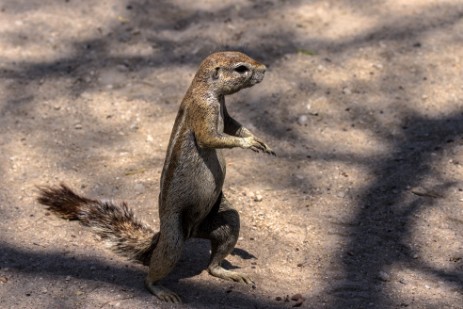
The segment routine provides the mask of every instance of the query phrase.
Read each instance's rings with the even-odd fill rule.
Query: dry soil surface
[[[412,0],[214,1],[2,0],[0,6],[0,308],[291,308],[463,308],[463,4],[461,0]],[[256,288],[212,278],[205,270],[209,256],[209,243],[197,239],[188,243],[181,261],[163,283],[183,297],[183,305],[163,304],[142,287],[147,268],[128,262],[102,247],[92,234],[75,222],[67,222],[52,216],[36,202],[36,185],[53,185],[63,181],[84,195],[127,201],[141,219],[157,229],[159,222],[157,208],[160,174],[171,128],[181,100],[201,60],[211,52],[228,49],[243,51],[270,66],[263,83],[228,98],[227,105],[231,114],[275,149],[276,158],[241,149],[226,150],[228,172],[224,192],[241,213],[242,227],[237,247],[224,265],[254,276]]]

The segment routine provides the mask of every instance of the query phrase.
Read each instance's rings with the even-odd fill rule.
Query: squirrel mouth
[[[262,78],[252,78],[251,80],[251,84],[254,85],[259,83],[263,80],[263,76]]]
[[[255,72],[257,73],[254,73],[250,80],[253,86],[254,85],[260,83],[263,79],[264,78],[264,74],[259,72]]]

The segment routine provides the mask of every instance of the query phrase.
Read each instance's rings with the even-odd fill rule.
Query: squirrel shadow
[[[171,279],[178,280],[193,277],[199,274],[203,271],[206,270],[210,259],[210,242],[204,239],[194,238],[186,242],[181,259],[172,272],[167,276]],[[255,259],[258,258],[244,249],[236,248],[232,251],[231,255],[238,256],[244,260]],[[241,268],[235,265],[234,265],[226,259],[222,263],[223,267],[228,270]]]
[[[169,304],[160,302],[143,287],[143,279],[146,275],[145,267],[117,265],[110,261],[104,261],[98,258],[80,254],[66,256],[61,252],[38,252],[15,247],[0,240],[0,269],[15,271],[16,275],[11,277],[9,283],[16,291],[24,292],[25,287],[21,284],[24,279],[17,280],[17,276],[26,276],[30,284],[26,289],[35,293],[42,288],[65,282],[63,289],[64,293],[78,285],[82,285],[84,290],[90,293],[105,286],[114,289],[119,289],[142,301],[150,303],[159,308],[170,308]],[[196,308],[223,308],[223,302],[224,296],[227,301],[241,308],[251,307],[281,308],[279,303],[258,297],[251,293],[247,294],[234,291],[247,288],[238,284],[235,289],[231,289],[227,283],[216,284],[212,281],[198,282],[191,283],[186,281],[176,282],[175,275],[179,273],[189,274],[188,266],[194,267],[196,271],[201,271],[207,265],[209,253],[207,241],[201,240],[199,242],[193,241],[185,246],[195,263],[197,258],[202,261],[198,266],[190,260],[178,264],[175,271],[165,278],[166,287],[171,287],[180,293],[187,307],[192,306]],[[45,300],[41,297],[38,301],[38,306],[49,307],[58,299],[52,298]],[[81,303],[81,296],[71,294],[68,298],[71,303]],[[44,301],[49,302],[47,306]]]

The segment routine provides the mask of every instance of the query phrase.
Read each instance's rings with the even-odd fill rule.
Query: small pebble
[[[307,123],[308,119],[307,115],[301,115],[299,116],[297,121],[299,125],[305,125]]]
[[[303,298],[301,294],[299,293],[295,294],[291,297],[291,300],[295,301],[300,299]]]
[[[402,302],[400,305],[400,307],[408,307],[409,305],[409,303]]]
[[[305,298],[299,293],[295,294],[291,297],[291,300],[295,301],[295,302],[292,307],[300,307],[303,303],[305,300]]]
[[[116,67],[119,72],[126,72],[128,71],[128,67],[126,65],[120,64],[121,65],[117,65]]]
[[[92,98],[92,94],[88,92],[82,92],[80,95],[80,97],[86,100],[91,100]],[[91,79],[90,80],[91,82]]]
[[[378,275],[378,277],[380,280],[385,282],[390,281],[390,276],[387,272],[381,271],[380,271]]]
[[[82,124],[75,124],[74,128],[77,130],[83,129],[82,128]]]
[[[352,92],[350,88],[346,87],[344,88],[343,88],[342,92],[344,93],[342,94],[350,95]]]
[[[254,197],[254,201],[257,202],[261,202],[263,200],[263,196],[259,194],[256,194]]]
[[[138,193],[143,193],[145,191],[145,187],[142,183],[138,183],[134,185],[134,190]]]

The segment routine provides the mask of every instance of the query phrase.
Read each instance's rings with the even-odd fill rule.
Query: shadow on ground
[[[122,63],[133,74],[146,67],[165,68],[184,66],[195,67],[205,55],[218,49],[240,49],[270,65],[279,65],[286,55],[296,54],[298,50],[306,48],[321,50],[332,58],[348,51],[385,41],[407,50],[420,42],[420,37],[428,31],[445,28],[461,20],[463,11],[458,7],[449,15],[441,15],[439,9],[423,22],[419,12],[396,25],[401,16],[379,22],[373,28],[340,41],[313,39],[302,41],[292,33],[291,21],[277,29],[267,28],[267,33],[261,33],[255,45],[221,44],[215,37],[201,34],[200,25],[221,25],[226,22],[231,10],[237,16],[265,21],[265,16],[279,10],[297,10],[304,1],[252,3],[237,8],[233,4],[215,10],[186,9],[166,1],[154,3],[146,1],[133,1],[125,4],[131,23],[118,23],[104,34],[89,40],[70,42],[74,47],[74,53],[55,61],[39,63],[20,63],[0,71],[0,76],[21,85],[7,94],[7,104],[3,105],[0,115],[25,108],[34,102],[34,88],[43,79],[76,78],[70,90],[69,99],[80,96],[84,91],[100,91],[96,83],[84,81],[90,70],[103,70]],[[448,148],[463,141],[463,110],[439,117],[427,117],[403,106],[401,136],[390,136],[387,128],[378,117],[376,136],[391,145],[390,149],[379,157],[359,158],[320,152],[315,155],[322,160],[351,162],[365,166],[375,177],[356,193],[356,214],[347,244],[338,255],[347,279],[346,283],[328,288],[325,292],[335,297],[326,304],[328,308],[356,308],[367,305],[373,308],[384,308],[397,305],[398,300],[386,291],[377,276],[392,265],[399,264],[433,276],[438,280],[453,283],[463,290],[463,276],[461,270],[450,271],[432,267],[419,257],[408,242],[415,216],[426,208],[437,206],[440,197],[410,196],[410,188],[418,186],[425,177],[433,176],[441,182],[432,189],[444,195],[455,183],[448,181],[433,167],[435,160]],[[44,254],[22,251],[5,243],[1,249],[8,262],[5,267],[15,267],[21,273],[57,277],[70,275],[90,280],[102,281],[128,288],[137,287],[136,295],[144,293],[141,280],[144,275],[141,271],[114,268],[110,264],[97,261],[64,257],[54,253]],[[204,264],[187,272],[174,273],[166,282],[198,307],[210,307],[213,299],[223,299],[224,292],[217,287],[192,285],[174,281],[197,274],[204,268]],[[278,140],[287,139],[311,144],[311,137],[287,131],[279,117],[253,118],[245,109],[242,115],[256,125],[266,128],[266,133]],[[156,48],[157,54],[145,57],[109,56],[112,46],[119,43],[130,44],[140,39],[140,34]],[[226,302],[252,305],[257,308],[277,308],[273,301],[251,297],[244,294],[227,293]],[[91,262],[100,270],[97,277],[83,268]],[[167,39],[161,31],[172,31],[182,39]],[[403,102],[412,96],[408,91],[419,89],[418,83],[413,89],[402,91]],[[387,87],[382,91],[385,97],[392,100],[396,95]],[[358,8],[360,3],[342,0],[345,7]],[[111,139],[96,139],[95,144],[110,145]],[[363,117],[360,109],[351,113],[352,119]],[[195,37],[187,38],[192,28],[197,29]],[[362,286],[352,293],[352,282]],[[83,134],[81,144],[93,138]],[[253,253],[236,251],[242,256],[250,257]],[[287,109],[286,102],[278,104],[278,108]],[[30,260],[38,261],[32,265],[21,262]],[[304,80],[301,84],[317,83],[312,80]],[[66,164],[73,166],[79,163],[69,160]],[[192,56],[187,53],[193,49],[197,50]],[[308,299],[305,304],[309,307],[312,300]],[[380,3],[373,1],[371,7]],[[276,41],[280,48],[273,47]],[[395,72],[386,72],[392,77]],[[272,98],[262,98],[266,102]],[[453,102],[458,106],[463,102]],[[373,130],[366,125],[365,130]],[[422,11],[433,9],[426,7]],[[19,34],[10,34],[12,38]],[[57,261],[52,264],[46,261]]]

